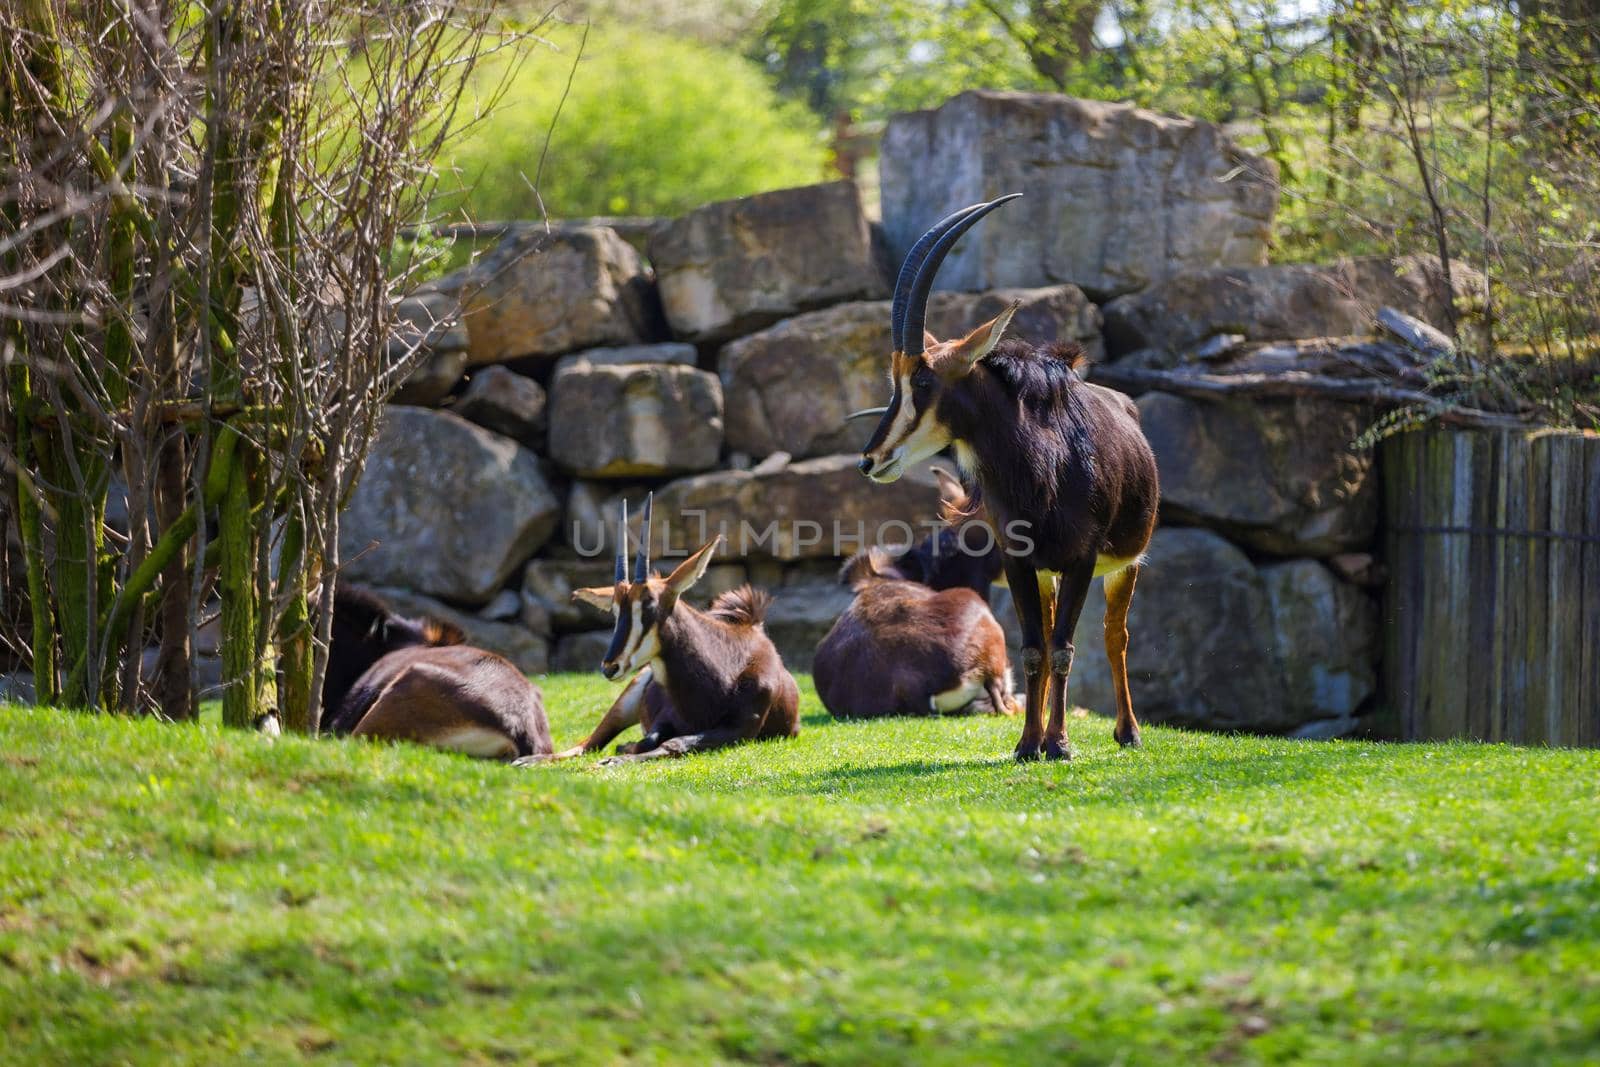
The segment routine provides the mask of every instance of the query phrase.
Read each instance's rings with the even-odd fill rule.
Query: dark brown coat
[[[878,549],[859,554],[845,565],[840,579],[855,592],[856,598],[817,647],[813,671],[819,698],[836,718],[857,718],[983,712],[1011,714],[1015,709],[1003,631],[986,603],[973,589],[960,587],[938,590],[903,578]]]
[[[1075,345],[1040,345],[1002,338],[1020,302],[958,339],[939,341],[924,331],[927,300],[942,260],[964,233],[1018,193],[956,211],[924,234],[905,257],[892,306],[891,398],[863,452],[860,469],[876,482],[895,481],[909,465],[950,446],[965,474],[977,482],[984,507],[1005,545],[1004,568],[1023,636],[1022,663],[1026,686],[1026,718],[1015,756],[1020,760],[1070,758],[1065,716],[1067,684],[1074,656],[1073,635],[1093,578],[1105,577],[1107,606],[1104,633],[1117,701],[1114,735],[1123,746],[1140,744],[1126,673],[1127,613],[1140,563],[1156,521],[1159,494],[1156,462],[1139,424],[1137,409],[1127,397],[1082,381],[1077,374],[1084,355]]]
[[[550,753],[552,746],[541,692],[514,665],[499,655],[463,644],[460,630],[428,619],[411,619],[392,613],[380,599],[365,591],[351,590],[337,594],[324,704],[334,710],[323,726],[326,732],[415,742],[483,758],[504,759]]]

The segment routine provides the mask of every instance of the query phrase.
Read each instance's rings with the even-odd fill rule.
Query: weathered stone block
[[[548,234],[540,227],[515,230],[473,267],[462,289],[471,365],[498,363],[526,357],[553,356],[587,347],[648,341],[652,294],[640,257],[633,247],[608,228],[581,228]]]
[[[870,232],[855,185],[846,180],[713,203],[692,211],[657,231],[649,242],[649,254],[656,271],[663,309],[676,337],[698,341],[726,339],[798,312],[846,300],[871,299],[887,295],[887,285],[873,251]]]
[[[561,534],[564,545],[581,557],[612,560],[618,545],[616,531],[621,503],[626,500],[632,509],[630,516],[630,536],[637,533],[639,510],[650,487],[637,483],[606,481],[574,480],[569,494]]]
[[[580,362],[559,370],[551,386],[550,453],[556,462],[579,476],[611,478],[668,475],[709,469],[717,464],[723,438],[722,389],[716,375],[675,364],[597,364]]]
[[[525,605],[533,605],[550,619],[552,627],[558,632],[578,631],[608,627],[612,621],[611,615],[590,605],[572,600],[572,592],[579,587],[611,587],[614,575],[612,557],[573,560],[561,559],[537,559],[530,562],[524,570],[522,597]]]
[[[535,448],[543,438],[546,418],[546,393],[536,381],[500,366],[488,366],[474,372],[466,388],[452,408],[456,414],[491,431]]]
[[[730,449],[758,457],[782,450],[800,458],[859,449],[870,432],[871,422],[846,425],[843,418],[850,412],[887,402],[886,376],[890,349],[889,302],[856,302],[796,316],[722,347],[718,364],[727,402],[727,438]],[[939,337],[958,336],[999,313],[1013,300],[1023,301],[1008,333],[1034,342],[1077,341],[1093,356],[1099,356],[1099,312],[1076,287],[1068,285],[1037,289],[997,290],[982,294],[935,293],[929,304],[928,328]]]
[[[660,559],[664,545],[680,556],[720,533],[726,539],[719,558],[729,561],[748,556],[788,560],[846,556],[870,544],[902,545],[927,533],[924,523],[936,519],[939,502],[938,485],[927,464],[917,465],[894,483],[879,486],[862,477],[857,469],[858,455],[827,456],[753,471],[719,471],[673,481],[656,492],[654,554]]]
[[[512,573],[553,534],[561,504],[547,485],[535,455],[511,440],[494,435],[452,414],[411,407],[390,406],[360,482],[341,521],[340,545],[347,578],[377,585],[402,586],[461,603],[486,604]]]
[[[1015,191],[1026,195],[985,219],[951,254],[939,279],[942,287],[960,290],[1073,282],[1098,300],[1134,291],[1185,269],[1265,262],[1278,195],[1275,165],[1240,149],[1213,124],[1117,104],[1042,93],[968,91],[934,109],[893,116],[884,135],[880,169],[884,231],[897,264],[926,228],[956,208]]]
[[[1149,347],[1167,353],[1166,365],[1172,365],[1211,337],[1235,333],[1250,341],[1287,340],[1372,334],[1378,311],[1387,305],[1439,327],[1450,324],[1449,299],[1438,257],[1418,255],[1396,259],[1365,257],[1327,265],[1280,265],[1192,270],[1170,277],[1143,291],[1114,299],[1104,308],[1107,349],[1115,356]],[[1462,264],[1452,264],[1455,300],[1464,312],[1482,303],[1483,275]]]
[[[671,363],[694,367],[697,363],[697,350],[693,345],[684,343],[658,343],[587,349],[562,357],[557,363],[557,370],[581,362],[596,364]]]
[[[468,355],[463,348],[422,354],[416,365],[391,399],[393,404],[432,407],[448,396],[464,375]]]
[[[1308,720],[1351,717],[1376,690],[1376,668],[1380,652],[1377,601],[1356,587],[1341,581],[1326,567],[1316,560],[1295,560],[1260,567],[1274,625],[1275,647],[1288,702],[1298,716]]]
[[[1155,453],[1160,474],[1163,514],[1178,521],[1214,527],[1253,547],[1275,554],[1325,556],[1370,545],[1376,531],[1377,488],[1372,451],[1351,447],[1371,419],[1361,407],[1310,399],[1192,399],[1164,393],[1149,393],[1138,400],[1143,429]]]

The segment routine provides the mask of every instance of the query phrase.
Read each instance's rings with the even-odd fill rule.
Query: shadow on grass
[[[1073,804],[1151,804],[1162,807],[1217,800],[1224,794],[1268,792],[1318,779],[1337,778],[1356,784],[1371,777],[1392,777],[1393,771],[1360,750],[1349,747],[1318,752],[1314,757],[1291,759],[1272,753],[1164,756],[1161,751],[1099,753],[1065,764],[1017,764],[1007,754],[974,759],[917,759],[878,764],[839,766],[785,776],[762,784],[762,790],[773,795],[837,794],[843,792],[869,804],[887,794],[898,798],[913,789],[931,800],[954,794],[982,792],[993,800],[1033,798],[1042,787],[1070,794]]]

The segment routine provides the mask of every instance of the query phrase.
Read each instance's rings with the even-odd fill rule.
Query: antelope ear
[[[674,594],[681,595],[694,585],[704,574],[712,559],[721,539],[720,535],[714,538],[677,566],[665,580],[667,586]]]
[[[1013,302],[995,318],[979,326],[951,347],[947,357],[952,364],[968,370],[989,354],[1001,339],[1012,318],[1022,304],[1019,300]]]
[[[938,339],[929,331],[924,329],[924,349],[936,347],[939,343]]]
[[[590,587],[576,589],[571,593],[572,600],[585,603],[603,611],[610,611],[614,601],[615,591],[614,587]]]
[[[931,468],[938,483],[942,501],[946,503],[961,503],[965,501],[967,494],[958,478],[945,468],[936,465]]]

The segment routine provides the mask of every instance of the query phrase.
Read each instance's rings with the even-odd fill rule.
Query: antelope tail
[[[771,595],[747,584],[716,596],[708,610],[708,614],[725,622],[755,626],[762,625],[773,599]]]

